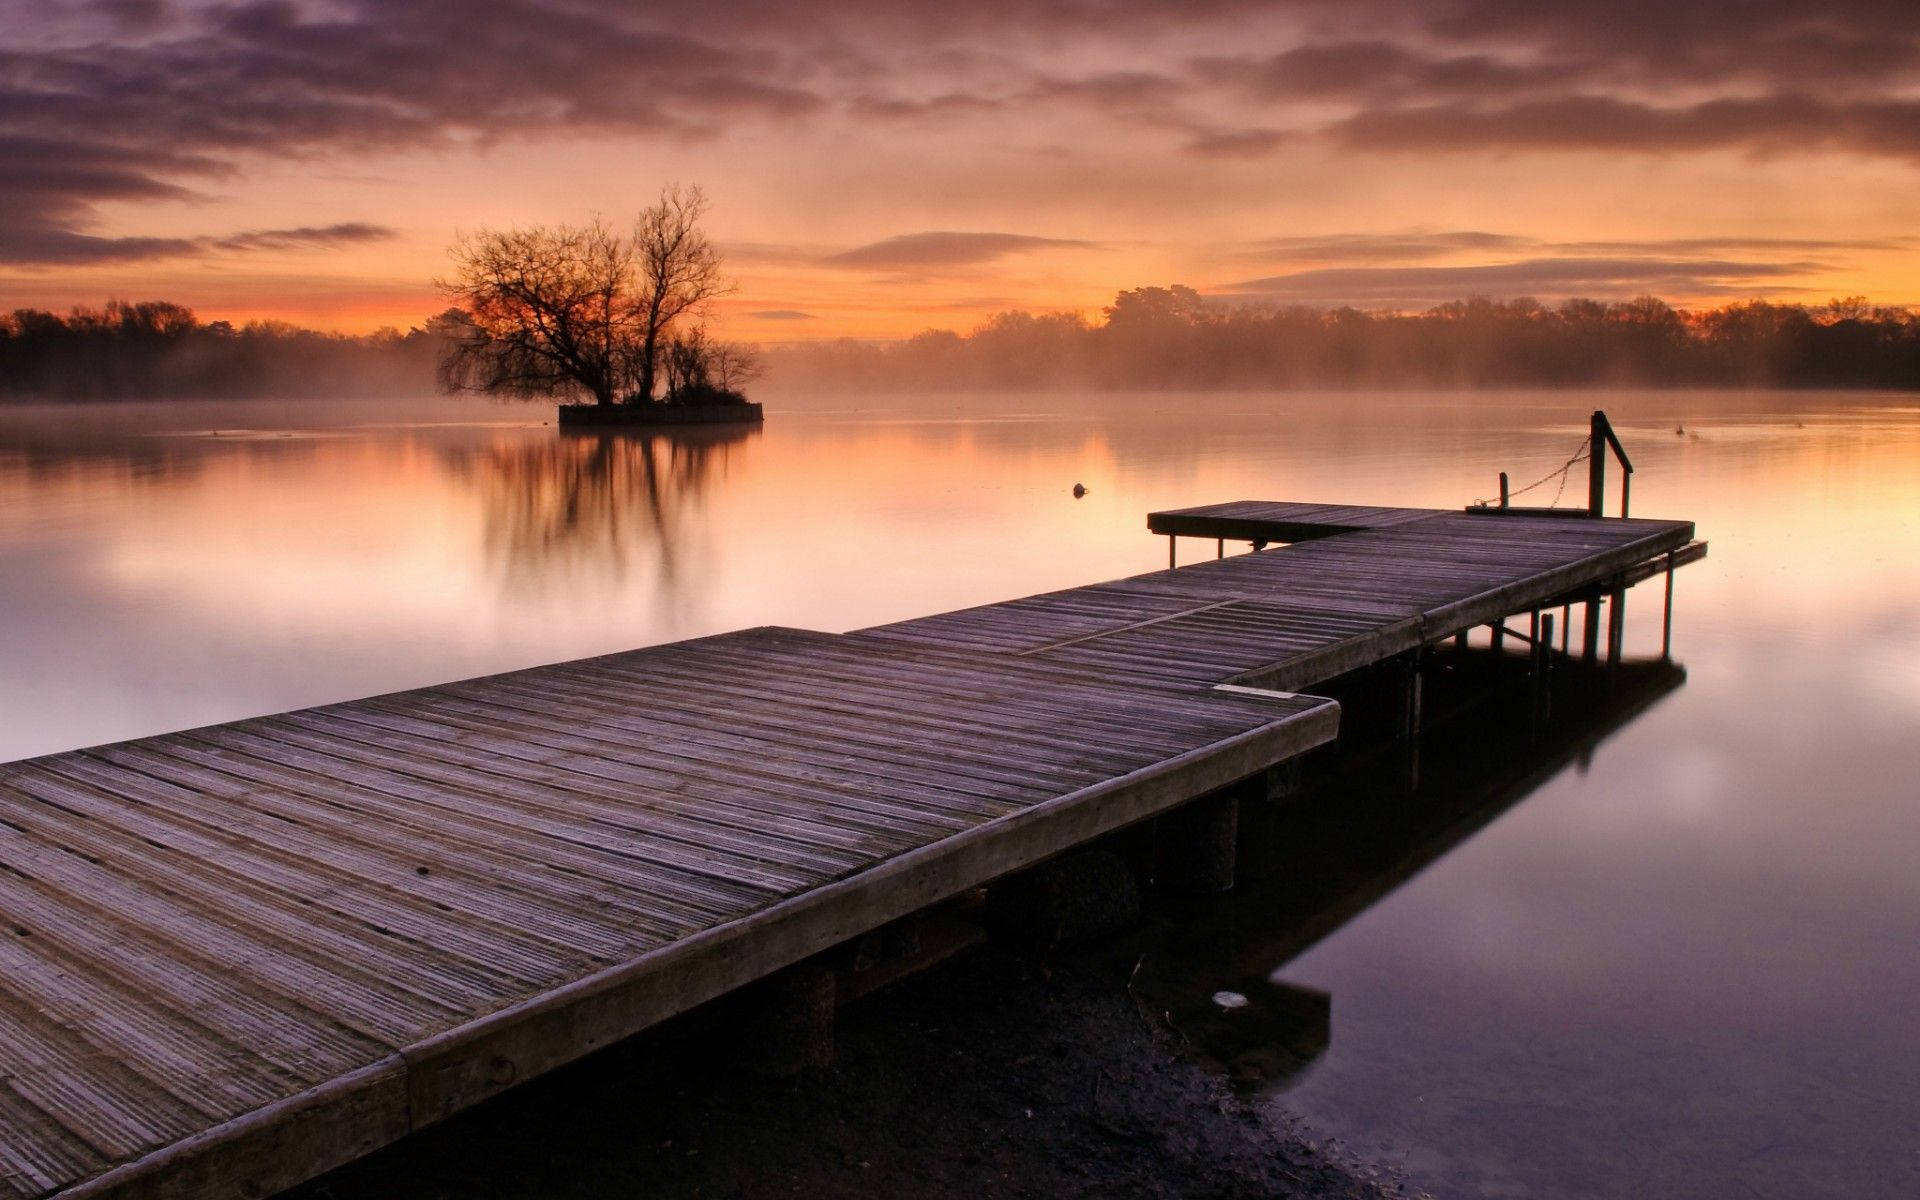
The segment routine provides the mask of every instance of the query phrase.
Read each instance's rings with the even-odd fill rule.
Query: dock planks
[[[1248,776],[1334,737],[1338,706],[1295,690],[1579,588],[1604,585],[1690,542],[1686,522],[1588,521],[1240,501],[1151,517],[1153,530],[1297,545],[840,635],[763,628],[0,765],[0,1197],[259,1195],[321,1172],[521,1081],[892,920]]]
[[[1223,682],[1295,690],[1531,607],[1558,603],[1571,589],[1607,584],[1633,568],[1689,546],[1695,530],[1691,522],[1636,519],[1581,520],[1410,509],[1241,501],[1149,515],[1149,531],[1162,534],[1292,544],[1103,583],[895,623],[849,636],[861,640],[926,643],[1012,654],[1106,674],[1201,685]]]
[[[763,629],[0,765],[0,1195],[217,1195],[285,1186],[567,1060],[888,921],[1281,761],[1334,735],[1335,707],[1319,699],[1159,689],[1040,663],[933,647],[848,648],[834,635]]]

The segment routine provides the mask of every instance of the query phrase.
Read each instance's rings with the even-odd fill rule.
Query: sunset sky
[[[627,215],[672,180],[703,185],[738,288],[719,311],[728,333],[753,340],[898,336],[929,327],[966,328],[1004,308],[1097,310],[1118,288],[1181,282],[1217,297],[1414,309],[1457,296],[1663,296],[1683,305],[1757,296],[1814,303],[1857,292],[1879,303],[1920,303],[1920,26],[1910,0],[1327,1],[1135,0],[964,3],[476,0],[203,3],[192,0],[0,1],[0,309],[165,297],[235,321],[264,315],[343,331],[414,324],[445,305],[432,286],[456,230]]]

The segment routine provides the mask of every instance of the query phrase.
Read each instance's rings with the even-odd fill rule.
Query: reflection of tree
[[[551,440],[498,444],[462,457],[456,469],[477,487],[483,502],[483,534],[488,555],[499,563],[512,584],[541,586],[567,576],[621,580],[633,567],[636,554],[652,554],[663,589],[678,586],[681,547],[689,520],[699,509],[717,466],[723,469],[734,447],[759,433],[754,427],[715,427],[664,432],[561,431]]]

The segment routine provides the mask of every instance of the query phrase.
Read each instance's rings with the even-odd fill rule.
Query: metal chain
[[[1580,446],[1564,464],[1533,482],[1519,489],[1509,489],[1506,497],[1510,500],[1531,491],[1558,477],[1559,485],[1547,508],[1555,507],[1563,494],[1571,469],[1589,456],[1592,448],[1592,439],[1590,435],[1581,442]],[[1479,506],[1486,506],[1493,502],[1489,498],[1476,501]]]

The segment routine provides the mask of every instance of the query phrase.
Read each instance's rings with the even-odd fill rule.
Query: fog
[[[1644,386],[1835,387],[1906,389],[1920,387],[1920,313],[1850,299],[1809,306],[1747,301],[1704,310],[1679,310],[1652,296],[1618,303],[1576,299],[1549,306],[1531,299],[1454,301],[1415,313],[1226,302],[1175,285],[1125,290],[1092,321],[1074,313],[1003,312],[970,331],[932,330],[894,342],[829,341],[765,346],[769,385],[781,391],[871,392],[1201,390]],[[318,333],[275,322],[202,324],[189,309],[163,302],[115,303],[62,315],[24,308],[0,319],[0,399],[39,401],[418,396],[432,391],[451,311],[404,332],[388,329],[357,336]]]

